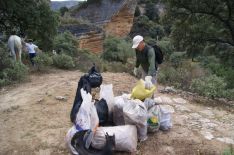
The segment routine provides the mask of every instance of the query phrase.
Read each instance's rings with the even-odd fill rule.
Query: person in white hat
[[[145,86],[148,90],[149,89],[152,87],[152,84],[156,84],[156,71],[157,73],[155,58],[155,52],[153,48],[145,43],[144,40],[144,38],[140,35],[138,35],[133,38],[133,43],[132,48],[135,49],[136,55],[136,64],[133,72],[136,77],[139,70],[140,65],[142,74],[141,78],[146,81]],[[150,80],[151,82],[148,81]]]

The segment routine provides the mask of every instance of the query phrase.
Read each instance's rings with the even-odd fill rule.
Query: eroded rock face
[[[98,31],[92,31],[92,29],[89,30],[88,28],[85,29],[85,33],[76,32],[76,36],[79,37],[79,41],[80,45],[81,48],[85,48],[95,53],[98,53],[103,51],[103,42],[106,35],[110,35],[122,37],[127,36],[130,32],[133,22],[134,14],[137,3],[137,1],[135,0],[103,0],[100,2],[88,5],[86,8],[79,9],[79,10],[72,13],[72,16],[76,18],[81,18],[87,20],[88,20],[93,24],[97,26],[102,29],[102,32]]]
[[[134,5],[133,3],[135,2],[131,1],[129,1],[123,6],[124,7],[120,9],[118,13],[111,18],[111,21],[105,24],[104,28],[107,35],[113,35],[121,37],[127,36],[130,33],[132,25],[133,25],[133,21],[136,4],[136,1]]]
[[[89,34],[81,36],[80,35],[79,42],[79,47],[83,49],[87,49],[95,53],[98,53],[103,51],[103,45],[104,37],[103,33],[89,33]]]

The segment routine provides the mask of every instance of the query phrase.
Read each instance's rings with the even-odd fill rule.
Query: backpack
[[[150,45],[154,48],[155,54],[155,59],[158,64],[162,64],[164,58],[161,48],[155,44],[154,45]]]

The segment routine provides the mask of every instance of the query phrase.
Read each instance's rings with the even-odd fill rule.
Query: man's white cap
[[[137,48],[140,42],[143,41],[143,37],[139,35],[138,35],[134,37],[133,40],[133,44],[132,48],[134,49]]]

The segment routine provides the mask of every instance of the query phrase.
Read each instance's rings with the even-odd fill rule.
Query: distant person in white
[[[38,48],[38,46],[37,46],[34,44],[33,44],[31,39],[29,39],[29,42],[25,44],[28,52],[29,54],[30,60],[33,66],[35,65],[33,58],[36,56],[36,51],[34,50]]]

